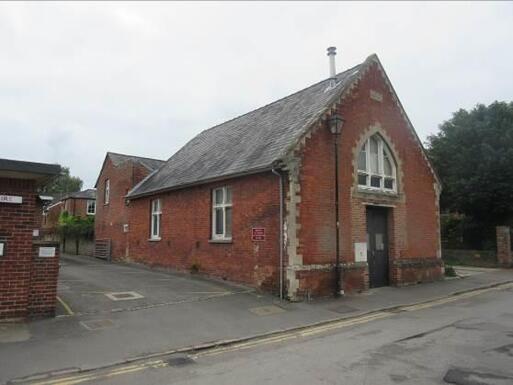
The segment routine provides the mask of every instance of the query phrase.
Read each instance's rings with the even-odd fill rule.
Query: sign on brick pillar
[[[498,263],[502,266],[511,267],[512,265],[511,239],[510,232],[510,227],[506,226],[496,226],[497,248],[497,257]]]

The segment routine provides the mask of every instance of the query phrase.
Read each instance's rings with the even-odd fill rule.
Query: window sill
[[[390,190],[386,190],[377,188],[367,187],[358,186],[358,192],[368,193],[381,194],[389,196],[398,196],[398,194],[396,191]]]
[[[225,244],[229,244],[233,243],[232,239],[211,239],[207,242],[212,243]]]
[[[151,242],[156,242],[161,241],[161,238],[151,238],[147,240]]]

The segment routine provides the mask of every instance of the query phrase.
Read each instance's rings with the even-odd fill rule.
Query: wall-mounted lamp
[[[332,134],[336,135],[340,135],[345,121],[340,115],[336,114],[333,114],[328,120],[328,125],[330,130]]]

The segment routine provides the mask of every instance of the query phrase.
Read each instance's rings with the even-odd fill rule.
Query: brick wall
[[[88,215],[87,212],[87,205],[88,199],[76,198],[68,198],[63,201],[63,205],[64,209],[63,210],[68,212],[69,214],[74,216],[85,217]]]
[[[36,204],[35,182],[27,180],[0,178],[0,194],[22,196],[23,204],[12,204],[0,203],[0,239],[6,242],[4,256],[0,258],[0,318],[23,318],[27,316],[32,260],[32,238],[34,226],[34,216]]]
[[[366,208],[369,204],[389,206],[388,230],[390,250],[390,282],[397,285],[413,282],[437,279],[442,271],[439,250],[438,195],[435,186],[435,179],[414,136],[401,112],[378,67],[374,64],[338,107],[338,112],[346,120],[342,130],[339,152],[340,210],[341,225],[340,232],[341,244],[340,248],[342,263],[354,263],[354,242],[366,242]],[[297,247],[295,251],[302,261],[303,267],[294,267],[302,271],[296,274],[295,279],[299,280],[299,287],[307,286],[323,288],[333,285],[333,273],[314,273],[315,269],[326,271],[327,265],[335,262],[334,185],[334,148],[332,135],[323,121],[308,135],[295,154],[300,164],[298,175],[300,186],[300,198],[296,208],[298,214]],[[383,194],[363,192],[356,187],[356,158],[363,142],[373,133],[380,133],[390,147],[396,159],[398,175],[398,195],[388,197]],[[358,273],[352,272],[350,280],[345,273],[345,290],[365,289],[368,284],[366,269],[359,268],[361,278],[354,278]],[[314,284],[308,275],[315,275],[319,279],[325,279],[327,283]],[[370,98],[371,90],[383,96],[381,102]],[[429,263],[415,263],[427,259]],[[319,293],[325,293],[327,289],[319,289]],[[397,259],[407,263],[394,263]]]
[[[126,257],[128,244],[127,234],[123,231],[123,225],[128,223],[128,209],[125,203],[125,196],[129,190],[147,176],[150,172],[144,167],[138,164],[131,162],[123,162],[116,167],[109,158],[107,158],[100,175],[97,190],[96,214],[95,219],[95,239],[110,239],[112,247],[111,251],[111,255],[114,260],[122,259]],[[110,195],[109,204],[104,204],[105,179],[110,179]]]
[[[162,202],[161,241],[149,241],[150,227],[150,197],[130,201],[129,240],[129,260],[148,264],[154,266],[162,266],[190,272],[193,265],[198,266],[200,272],[232,281],[245,283],[269,291],[276,291],[279,257],[279,177],[269,172],[175,191],[153,196],[151,199],[160,198]],[[211,243],[211,192],[214,187],[230,186],[232,190],[233,224],[233,241],[229,243]],[[251,227],[262,227],[266,229],[266,241],[253,242],[251,238]]]
[[[57,226],[60,215],[64,209],[64,207],[63,203],[59,204],[51,205],[43,217],[42,226],[42,227],[46,229],[53,229]]]
[[[33,241],[33,230],[40,226],[40,204],[37,200],[35,181],[16,179],[0,178],[0,194],[22,196],[22,204],[12,204],[0,203],[0,240],[6,242],[4,256],[0,258],[0,319],[23,319],[29,317],[35,317],[53,315],[55,310],[56,292],[58,272],[58,243],[43,243],[43,245],[57,247],[57,258],[41,258],[35,257],[38,253],[37,241]]]
[[[512,260],[511,239],[511,232],[510,227],[506,226],[496,226],[497,252],[497,260],[500,266],[509,267],[513,265]]]
[[[54,316],[56,304],[58,276],[59,270],[59,242],[34,241],[32,249],[32,266],[30,280],[30,286],[28,302],[28,316],[32,318],[50,316]],[[56,251],[55,257],[39,257],[39,247],[54,247]]]

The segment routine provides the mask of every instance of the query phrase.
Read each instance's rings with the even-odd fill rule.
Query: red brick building
[[[53,242],[43,242],[38,240],[41,215],[42,203],[37,192],[38,187],[60,172],[60,166],[46,164],[0,159],[0,319],[23,319],[29,317],[53,315],[55,311],[57,282],[59,265],[59,245]]]
[[[132,189],[127,196],[129,203],[125,259],[146,264],[200,272],[284,294],[293,300],[308,295],[328,295],[386,285],[404,285],[441,278],[443,267],[440,254],[439,207],[440,183],[425,154],[421,143],[376,55],[372,55],[361,64],[323,81],[268,105],[202,132],[175,154],[161,167]],[[101,197],[103,187],[99,184],[98,190]]]
[[[110,253],[109,257],[120,259],[126,257],[127,246],[128,216],[126,201],[126,194],[147,176],[165,163],[161,160],[153,159],[108,152],[105,157],[100,173],[95,186],[98,190],[97,208],[95,222],[95,237],[98,243],[105,243],[109,245]]]
[[[71,215],[81,217],[94,216],[96,213],[96,189],[87,189],[82,191],[66,194],[59,198],[54,199],[53,202],[44,209],[42,222],[44,228],[54,228],[58,223],[59,218],[62,213],[66,211]]]

